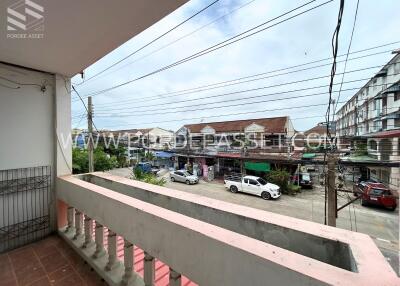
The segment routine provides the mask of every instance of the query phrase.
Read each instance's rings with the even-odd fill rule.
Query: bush
[[[166,180],[163,178],[158,178],[154,175],[150,173],[144,173],[141,169],[137,168],[135,168],[134,170],[133,168],[133,173],[131,179],[132,179],[155,185],[163,186],[166,184]]]
[[[278,185],[283,193],[288,193],[288,181],[290,176],[289,172],[283,169],[280,170],[273,170],[268,173],[266,177],[268,182]]]
[[[300,186],[293,184],[289,184],[288,187],[288,193],[291,195],[293,195],[299,192],[301,192],[301,186]]]

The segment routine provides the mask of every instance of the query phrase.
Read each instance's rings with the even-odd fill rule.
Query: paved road
[[[265,201],[258,197],[241,193],[233,194],[226,190],[221,182],[208,182],[200,180],[199,184],[188,186],[182,183],[170,182],[167,173],[166,177],[168,180],[166,187],[205,196],[212,198],[256,208],[319,223],[324,223],[324,191],[322,187],[318,186],[311,190],[305,190],[301,193],[295,196],[283,195],[280,199],[271,201]],[[358,202],[338,212],[337,227],[349,230],[357,231],[371,236],[383,254],[399,275],[399,214],[398,209],[394,212],[387,210],[371,207],[363,207]],[[131,171],[127,169],[117,169],[109,172],[119,176],[130,177]],[[347,200],[347,196],[338,197],[338,206],[343,205]]]

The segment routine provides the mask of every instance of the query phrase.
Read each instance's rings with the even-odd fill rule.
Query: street
[[[324,223],[324,188],[320,186],[316,186],[311,190],[304,190],[295,196],[284,195],[276,200],[264,200],[259,197],[241,193],[233,194],[225,189],[223,183],[218,181],[208,182],[201,180],[198,184],[189,186],[183,183],[171,182],[167,174],[163,175],[167,180],[165,187],[208,197],[276,213],[319,223]],[[399,276],[399,216],[398,207],[395,212],[387,210],[373,207],[367,207],[361,206],[359,200],[357,202],[345,208],[338,213],[337,223],[337,227],[349,230],[356,231],[370,235],[390,264]],[[132,170],[125,168],[110,171],[112,174],[125,177],[130,177]],[[338,197],[338,207],[347,202],[347,194],[341,194]],[[351,193],[349,198],[353,198]]]

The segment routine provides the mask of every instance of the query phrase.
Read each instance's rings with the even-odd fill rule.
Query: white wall
[[[0,170],[41,166],[53,166],[54,149],[53,138],[53,92],[54,76],[48,74],[26,70],[0,64],[0,76],[20,83],[41,84],[46,81],[47,82],[46,91],[42,92],[39,85],[20,86],[12,83],[0,78]],[[20,88],[14,89],[19,86]]]

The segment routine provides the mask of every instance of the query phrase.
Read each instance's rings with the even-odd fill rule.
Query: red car
[[[389,209],[394,211],[396,209],[397,205],[396,197],[393,194],[386,186],[381,183],[361,182],[355,186],[355,194],[361,195],[361,203],[363,206],[370,205],[375,205],[382,206]]]

